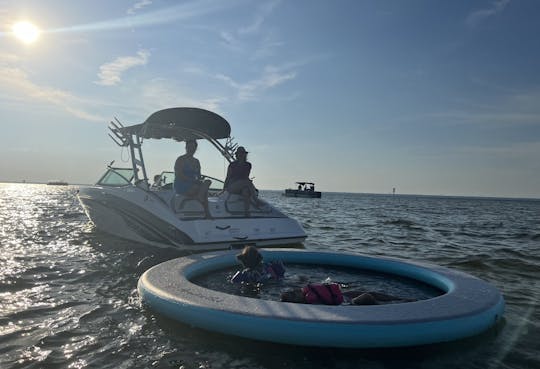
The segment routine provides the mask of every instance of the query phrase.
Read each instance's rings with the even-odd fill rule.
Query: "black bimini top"
[[[150,115],[144,123],[126,127],[123,127],[119,130],[124,134],[131,134],[136,135],[142,138],[150,138],[157,139],[166,138],[181,141],[204,138],[219,139],[229,137],[231,128],[228,122],[221,116],[208,110],[197,108],[178,107],[160,110]]]

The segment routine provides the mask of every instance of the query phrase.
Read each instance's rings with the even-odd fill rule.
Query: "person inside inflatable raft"
[[[355,291],[342,291],[338,283],[313,283],[301,288],[290,289],[282,292],[280,298],[282,302],[287,302],[311,304],[332,305],[338,305],[345,303],[355,305],[375,305],[388,303],[411,302],[416,300],[402,298],[377,292]]]
[[[263,258],[255,246],[246,246],[241,253],[236,256],[242,265],[244,269],[235,273],[231,279],[231,282],[236,283],[249,283],[253,284],[262,283],[269,280],[278,280],[284,277],[285,269],[282,261],[263,262]]]

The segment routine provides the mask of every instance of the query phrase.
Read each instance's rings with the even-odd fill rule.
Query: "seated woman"
[[[201,181],[200,168],[200,162],[193,156],[197,149],[197,142],[194,140],[188,140],[185,144],[186,153],[183,155],[177,158],[174,168],[175,173],[174,188],[176,193],[191,198],[197,199],[203,206],[206,218],[211,218],[208,205],[208,191],[211,181],[209,180]]]
[[[416,300],[403,298],[389,295],[377,292],[368,291],[342,291],[338,283],[325,283],[323,284],[309,284],[302,288],[298,288],[292,289],[282,292],[280,298],[282,302],[289,302],[310,304],[337,305],[344,303],[355,305],[376,305],[391,302],[411,302]]]
[[[251,163],[247,161],[247,152],[243,146],[239,146],[236,151],[236,160],[230,163],[228,167],[227,174],[224,184],[224,189],[230,193],[241,195],[244,200],[244,206],[245,216],[250,216],[249,212],[250,204],[252,200],[256,207],[262,206],[263,204],[258,198],[258,192],[249,177],[251,169]]]
[[[235,273],[231,279],[231,282],[236,283],[248,283],[255,284],[262,283],[269,280],[277,280],[283,278],[285,271],[282,261],[263,262],[263,258],[255,246],[246,246],[241,253],[237,255],[237,258],[241,263],[244,269]]]

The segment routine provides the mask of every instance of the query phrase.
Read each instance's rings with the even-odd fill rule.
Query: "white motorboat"
[[[67,182],[63,180],[52,180],[47,182],[47,185],[66,186],[68,185],[68,182]]]
[[[223,181],[209,176],[202,176],[213,181],[209,193],[209,207],[212,218],[206,219],[203,207],[199,201],[176,194],[173,187],[174,172],[162,172],[158,179],[150,186],[142,153],[142,139],[169,139],[180,141],[195,139],[207,139],[229,163],[233,160],[233,154],[237,146],[230,137],[230,125],[224,118],[212,112],[197,108],[171,108],[155,112],[143,123],[124,127],[116,118],[109,128],[114,135],[109,135],[117,144],[130,150],[131,164],[130,168],[120,168],[110,165],[105,173],[95,185],[80,187],[78,197],[86,214],[98,229],[123,238],[156,246],[195,250],[229,249],[251,245],[259,247],[300,245],[307,236],[299,223],[262,199],[263,206],[252,206],[247,217],[242,197],[223,191]]]

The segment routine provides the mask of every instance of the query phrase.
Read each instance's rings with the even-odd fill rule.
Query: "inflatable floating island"
[[[355,348],[394,347],[419,345],[451,341],[476,335],[494,326],[504,313],[504,300],[500,292],[492,285],[468,274],[442,267],[390,258],[365,256],[347,253],[318,252],[294,249],[271,249],[261,251],[265,261],[280,260],[284,263],[354,269],[360,272],[372,272],[400,278],[408,278],[428,285],[442,292],[436,297],[411,302],[376,305],[315,305],[273,301],[230,294],[206,288],[192,282],[201,276],[239,265],[236,257],[237,251],[224,251],[193,255],[175,259],[156,265],[143,274],[138,283],[138,291],[144,303],[155,311],[175,320],[200,328],[225,334],[272,342],[309,346]]]

